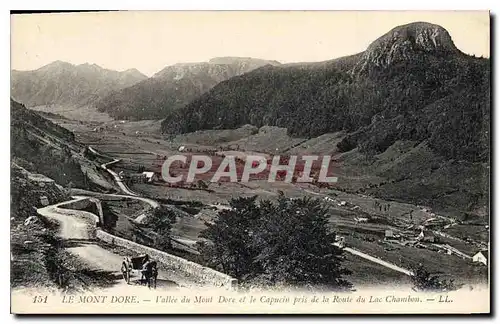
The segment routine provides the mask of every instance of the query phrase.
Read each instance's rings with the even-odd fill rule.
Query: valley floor
[[[130,188],[133,192],[152,199],[168,199],[187,202],[197,201],[205,206],[192,214],[187,213],[174,227],[174,233],[179,240],[189,244],[196,241],[199,233],[204,227],[204,221],[214,216],[213,206],[225,206],[230,198],[258,195],[260,199],[275,199],[281,190],[288,197],[299,197],[306,196],[322,199],[331,212],[331,228],[341,236],[345,236],[346,245],[404,269],[415,268],[420,262],[433,271],[440,271],[446,276],[465,283],[485,282],[487,278],[487,268],[472,262],[472,255],[479,251],[488,247],[488,237],[483,234],[485,226],[478,224],[471,235],[471,226],[457,224],[455,220],[446,215],[437,215],[427,207],[401,202],[379,199],[367,195],[351,193],[341,190],[319,188],[309,184],[295,184],[279,182],[255,181],[244,184],[236,183],[209,184],[209,191],[195,188],[172,188],[161,182],[131,184]],[[134,122],[114,122],[106,124],[107,130],[98,130],[99,122],[85,122],[66,119],[53,120],[59,124],[75,132],[77,141],[93,147],[101,152],[122,161],[110,167],[117,173],[121,171],[133,173],[142,168],[146,171],[160,171],[163,157],[178,153],[179,146],[187,145],[194,150],[220,149],[221,144],[211,146],[188,143],[189,138],[183,137],[183,142],[163,138],[152,128],[150,133],[138,131]],[[352,280],[355,284],[364,286],[385,285],[405,285],[409,283],[409,276],[351,254],[346,255],[346,266],[353,271]],[[420,232],[419,226],[426,224],[436,218],[441,222],[435,226],[428,226],[433,239],[427,242],[415,240]],[[347,176],[353,178],[357,176],[351,173]]]

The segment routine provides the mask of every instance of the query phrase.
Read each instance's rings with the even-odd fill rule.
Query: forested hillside
[[[285,127],[292,136],[313,137],[329,132],[344,130],[350,134],[338,145],[340,152],[359,147],[363,152],[380,153],[398,140],[428,141],[431,148],[444,157],[474,161],[487,161],[488,151],[490,100],[490,60],[465,55],[456,48],[448,32],[440,26],[424,23],[414,23],[395,28],[371,44],[365,52],[349,57],[316,64],[285,66],[266,66],[221,83],[185,107],[170,114],[162,123],[163,133],[183,133],[206,129],[219,129],[235,128],[247,124],[258,126],[269,125]]]

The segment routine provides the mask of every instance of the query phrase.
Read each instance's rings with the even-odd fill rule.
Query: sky
[[[437,24],[447,29],[458,48],[467,54],[490,57],[490,30],[489,13],[485,11],[430,11],[426,12],[410,11],[389,12],[379,11],[218,11],[124,11],[120,12],[11,15],[11,68],[19,70],[33,70],[57,60],[78,64],[88,63],[119,71],[134,68],[149,76],[169,65],[187,62],[202,62],[214,57],[227,56],[251,57],[274,60],[284,63],[323,61],[364,51],[370,43],[396,26],[417,21],[424,21]]]

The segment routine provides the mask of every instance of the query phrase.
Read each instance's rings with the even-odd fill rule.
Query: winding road
[[[86,199],[89,197],[78,196],[71,200],[41,208],[37,210],[39,214],[60,224],[58,236],[63,240],[63,245],[66,250],[72,254],[80,258],[90,270],[106,271],[116,276],[116,280],[110,289],[119,289],[120,292],[129,287],[134,289],[141,288],[148,289],[144,286],[137,286],[137,281],[132,281],[132,285],[127,285],[123,279],[120,270],[120,266],[123,260],[124,256],[110,251],[101,246],[92,234],[96,226],[90,221],[93,217],[97,222],[96,215],[84,211],[60,208],[60,206]],[[177,286],[180,284],[170,280],[175,275],[160,270],[158,280],[159,287],[170,287]],[[135,253],[130,252],[131,256]]]
[[[115,182],[119,187],[126,195],[118,195],[116,194],[111,196],[118,197],[131,198],[135,199],[140,200],[148,204],[153,208],[157,208],[161,205],[154,200],[147,198],[142,197],[128,188],[126,184],[123,181],[118,174],[108,167],[121,161],[120,159],[113,159],[112,161],[105,163],[101,164],[101,168],[108,172],[113,178]],[[107,157],[103,155],[90,146],[88,146],[89,151],[98,156],[102,157],[107,158]],[[145,220],[146,216],[145,214],[142,214],[137,217],[134,222],[141,223]]]
[[[348,247],[344,247],[343,250],[347,252],[372,262],[376,263],[389,269],[403,273],[409,276],[414,275],[411,271],[398,266],[394,264],[380,259],[357,250]],[[131,195],[131,196],[138,197],[138,195],[130,190],[123,182],[121,178],[112,170],[108,168],[109,166],[119,162],[119,159],[114,159],[113,161],[103,164],[100,166],[112,175],[117,183],[123,191]],[[230,206],[223,205],[209,204],[209,206],[217,208],[219,210],[231,210]],[[326,195],[318,193],[312,191],[307,189],[303,189],[304,191],[315,195],[322,196],[326,196]],[[97,155],[103,156],[95,150],[90,147],[88,148]],[[142,221],[141,216],[137,217],[135,221]],[[189,240],[184,243],[189,244],[193,244]],[[181,240],[183,238],[177,238],[177,240]]]
[[[110,251],[100,246],[91,233],[93,233],[95,224],[89,220],[96,217],[94,214],[83,211],[60,208],[59,206],[89,198],[85,196],[75,196],[73,200],[56,204],[38,209],[39,214],[56,221],[60,224],[59,236],[67,243],[74,243],[64,247],[67,251],[77,256],[93,269],[108,271],[116,275],[117,279],[116,285],[123,287],[127,286],[124,280],[120,278],[121,274],[119,266],[123,260],[123,256]],[[105,194],[108,196],[136,199],[143,201],[149,204],[154,208],[159,206],[158,202],[151,199],[141,197],[129,189],[118,175],[118,174],[108,167],[121,161],[115,158],[113,161],[102,164],[101,167],[113,176],[114,180],[125,194]],[[413,275],[410,271],[357,250],[345,246],[344,251],[358,256],[393,270],[401,272],[407,275]],[[169,283],[170,286],[179,284],[165,279],[171,279],[173,274],[166,273],[160,270],[159,277],[159,282],[163,281]],[[228,207],[220,205],[211,205],[219,209],[228,209]],[[96,155],[102,156],[102,155],[89,146],[89,149]],[[142,215],[136,218],[136,221],[142,221]]]
[[[106,163],[102,164],[101,167],[113,176],[114,180],[123,192],[131,196],[139,196],[139,195],[129,189],[117,173],[107,167],[114,164],[115,164],[121,161],[120,159],[114,159],[113,161]]]

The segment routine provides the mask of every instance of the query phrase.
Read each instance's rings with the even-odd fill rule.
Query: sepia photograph
[[[490,314],[490,219],[491,102],[490,11],[97,11],[87,12],[10,13],[10,264],[11,314]]]

